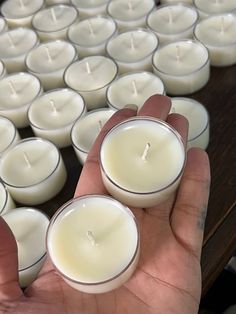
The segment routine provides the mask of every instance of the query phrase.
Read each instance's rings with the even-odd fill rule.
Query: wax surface
[[[43,0],[34,0],[26,1],[26,5],[22,5],[20,4],[22,3],[24,4],[25,0],[20,1],[18,0],[7,0],[9,1],[4,1],[1,7],[1,11],[4,16],[8,18],[23,18],[23,17],[31,15],[38,11],[43,5]]]
[[[195,0],[195,6],[202,11],[206,13],[212,14],[217,13],[229,12],[235,9],[236,9],[236,4],[235,0],[207,0],[209,1],[203,0]]]

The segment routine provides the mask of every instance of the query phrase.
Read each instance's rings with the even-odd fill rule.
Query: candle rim
[[[2,186],[5,193],[5,202],[4,200],[2,208],[0,208],[0,217],[2,213],[3,213],[9,198],[8,192],[9,193],[4,183],[0,180],[0,187]]]
[[[8,30],[8,25],[5,18],[2,16],[0,16],[0,20],[4,21],[3,22],[3,27],[1,31],[0,29],[0,34],[1,34],[6,31]]]
[[[196,2],[199,0],[193,0],[193,4],[197,9],[198,11],[206,15],[214,15],[218,13],[220,12],[214,12],[202,9],[202,7],[199,7],[199,3]],[[228,11],[224,11],[220,13],[227,13],[231,12],[235,10],[235,7],[234,9],[230,9],[230,11],[226,10]]]
[[[70,0],[72,4],[73,5],[77,8],[84,10],[89,10],[89,9],[91,10],[105,6],[106,6],[106,5],[109,1],[110,0],[105,0],[104,2],[99,5],[94,6],[90,7],[79,7],[79,5],[74,2],[77,0]]]
[[[0,74],[0,79],[1,79],[7,74],[6,71],[6,67],[3,61],[1,59],[0,61],[0,67],[2,64],[2,70]]]
[[[1,115],[1,110],[0,113],[0,121],[1,119],[3,120],[7,120],[12,125],[14,132],[13,136],[10,142],[5,148],[3,151],[0,151],[0,156],[13,144],[18,134],[17,129],[15,125],[12,120],[6,117]],[[1,214],[1,209],[0,212]]]
[[[31,13],[30,14],[26,14],[21,16],[18,16],[13,14],[9,16],[8,17],[9,12],[8,11],[7,16],[2,9],[2,7],[3,9],[5,4],[6,6],[7,1],[3,2],[1,6],[1,9],[0,10],[3,17],[7,19],[5,20],[20,20],[26,18],[32,18],[32,16],[42,9],[44,6],[44,0],[40,0],[41,2],[41,3],[40,7]]]

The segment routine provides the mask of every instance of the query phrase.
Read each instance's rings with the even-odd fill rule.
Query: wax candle
[[[8,30],[8,26],[5,19],[2,17],[0,17],[0,33],[2,33]]]
[[[2,215],[9,211],[10,210],[14,208],[15,208],[15,204],[11,196],[6,188],[2,182],[0,182],[0,215]]]
[[[12,210],[4,215],[3,214],[3,218],[9,226],[16,240],[18,251],[18,269],[20,286],[25,287],[29,286],[36,278],[38,274],[41,269],[46,258],[46,247],[45,242],[47,229],[49,224],[49,218],[42,212],[37,209],[33,208],[20,207]]]
[[[68,202],[55,214],[50,223],[47,235],[47,250],[52,261],[55,267],[64,280],[70,285],[76,289],[89,293],[103,293],[119,287],[129,279],[135,270],[139,259],[139,234],[137,224],[135,218],[132,213],[127,207],[115,200],[107,196],[101,195],[91,195],[77,198]]]
[[[149,117],[135,117],[122,122],[111,129],[104,139],[101,148],[100,152],[101,170],[103,182],[107,190],[113,197],[129,206],[133,206],[143,208],[155,206],[166,200],[173,194],[177,187],[183,172],[185,161],[185,151],[182,140],[177,132],[166,123],[160,120]]]
[[[178,113],[184,116],[188,119],[189,123],[188,139],[187,144],[187,148],[195,147],[199,147],[203,149],[207,148],[209,141],[209,115],[206,108],[199,102],[190,98],[180,97],[173,97],[172,100],[172,104],[171,113]]]
[[[2,3],[1,8],[1,13],[4,17],[11,28],[23,26],[24,27],[31,27],[31,23],[33,15],[44,6],[44,0],[32,0],[28,1],[24,0],[7,0]]]
[[[108,105],[112,108],[118,110],[123,108],[127,104],[135,104],[140,108],[149,97],[155,94],[164,94],[164,85],[161,79],[152,73],[150,72],[130,72],[122,75],[116,80],[111,83],[107,90],[106,96]]]
[[[164,5],[158,7],[148,15],[146,21],[148,28],[156,33],[161,44],[162,43],[170,42],[172,41],[185,38],[193,38],[193,29],[198,19],[198,15],[197,10],[193,7],[186,4],[170,4],[168,5]]]
[[[27,53],[33,48],[38,45],[38,39],[37,35],[33,30],[25,28],[16,28],[18,29],[13,29],[6,32],[0,34],[0,58],[4,63],[8,73],[15,72],[25,71],[26,67],[25,66],[25,58]]]
[[[8,118],[13,121],[17,128],[27,127],[29,124],[27,117],[27,111],[29,106],[31,102],[39,96],[42,92],[41,84],[37,77],[28,73],[20,72],[22,73],[15,73],[7,76],[0,80],[0,115],[4,116]]]
[[[193,3],[194,5],[197,9],[199,13],[200,18],[203,19],[209,16],[210,15],[225,13],[234,12],[232,11],[236,10],[236,4],[235,0],[207,0],[209,1],[201,0],[193,0]]]
[[[41,41],[46,41],[58,39],[67,39],[67,33],[69,26],[73,25],[77,21],[78,17],[78,12],[76,8],[69,5],[57,4],[52,6],[51,6],[44,9],[35,14],[32,20],[32,25],[35,29]]]
[[[140,27],[146,27],[146,17],[148,13],[152,11],[155,6],[155,0],[136,1],[138,0],[112,0],[108,3],[107,10],[107,14],[117,22],[119,30],[125,30],[132,29]]]
[[[77,53],[75,47],[71,43],[61,40],[57,40],[44,43],[35,48],[30,51],[26,57],[26,65],[29,72],[37,76],[40,80],[45,91],[46,90],[54,89],[58,88],[66,86],[63,79],[64,72],[67,66],[72,62],[77,59]]]
[[[79,13],[80,20],[82,20],[91,17],[91,16],[102,15],[106,13],[107,5],[109,1],[110,0],[71,0],[71,4],[75,6],[78,9]]]
[[[236,32],[236,16],[233,14],[222,14],[208,17],[198,23],[197,24],[194,30],[194,35],[196,39],[200,41],[208,48],[210,57],[210,61],[211,65],[216,66],[227,66],[232,65],[236,63],[236,40],[235,36]]]
[[[113,58],[118,64],[120,74],[132,71],[151,71],[152,69],[151,61],[153,53],[157,49],[158,45],[158,39],[156,35],[152,32],[148,30],[142,29],[136,29],[131,31],[127,31],[120,33],[109,40],[106,46],[106,50],[109,57]]]
[[[210,71],[210,67],[209,54],[207,48],[199,42],[191,40],[182,40],[166,44],[159,48],[153,55],[153,71],[163,80],[167,94],[180,95],[190,94],[200,89],[206,85],[209,79]]]
[[[10,147],[16,143],[20,140],[20,136],[15,126],[12,122],[12,121],[8,119],[3,116],[0,116],[0,156]]]
[[[85,104],[83,98],[76,92],[70,89],[59,89],[57,90],[50,91],[37,98],[30,106],[28,112],[28,117],[30,125],[35,135],[39,137],[45,138],[53,142],[56,146],[60,148],[68,146],[71,144],[70,137],[70,133],[72,126],[76,120],[84,114],[86,110]]]
[[[116,63],[108,57],[100,56],[89,56],[73,63],[66,69],[64,77],[66,84],[71,88],[77,91],[84,97],[87,109],[90,110],[99,108],[105,106],[106,102],[105,95],[107,88],[112,81],[116,78],[118,71],[118,67]]]
[[[83,165],[92,146],[103,126],[115,112],[115,110],[108,108],[98,108],[100,109],[95,109],[88,112],[81,118],[77,119],[72,128],[71,133],[71,141],[75,152],[79,161]]]
[[[14,200],[25,205],[34,205],[43,203],[52,198],[61,190],[65,183],[66,179],[66,171],[63,160],[59,151],[54,144],[46,140],[34,137],[35,138],[28,138],[20,141],[3,154],[0,160],[0,176],[5,185],[6,185]]]
[[[105,55],[105,46],[107,42],[113,35],[117,33],[117,26],[114,20],[106,16],[95,16],[97,17],[92,17],[82,21],[70,27],[68,33],[68,39],[74,44],[77,49],[79,57],[81,58],[92,55]]]

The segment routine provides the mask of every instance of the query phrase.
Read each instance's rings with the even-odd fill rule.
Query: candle
[[[1,8],[1,13],[6,20],[8,24],[11,28],[18,27],[31,27],[31,23],[33,15],[44,6],[44,0],[32,0],[28,1],[24,0],[7,0],[2,3]]]
[[[178,97],[173,97],[172,100],[172,104],[171,113],[178,113],[184,116],[188,119],[189,123],[188,139],[187,144],[187,148],[195,147],[199,147],[203,149],[207,148],[209,141],[209,116],[207,111],[205,107],[199,102],[190,98]]]
[[[63,160],[59,151],[54,144],[46,140],[33,137],[35,138],[28,138],[20,141],[8,150],[4,154],[0,160],[0,176],[5,185],[6,185],[14,200],[20,203],[28,205],[34,205],[43,203],[52,198],[61,190],[65,183],[66,179],[66,171]]]
[[[100,132],[103,126],[109,119],[113,115],[115,111],[109,108],[100,108],[98,109],[92,110],[87,113],[82,117],[76,120],[72,128],[71,133],[71,141],[75,152],[79,161],[83,165],[92,146],[96,138]]]
[[[169,5],[165,5],[158,7],[147,16],[147,27],[156,33],[161,44],[162,43],[169,42],[180,39],[187,38],[193,38],[193,29],[198,19],[198,14],[195,8],[191,6],[183,4]]]
[[[153,71],[163,80],[167,94],[178,95],[190,94],[200,89],[206,85],[209,79],[210,71],[210,64],[208,51],[206,47],[200,43],[192,40],[183,40],[170,43],[164,45],[155,52],[153,56]]]
[[[107,14],[117,22],[119,30],[125,30],[132,29],[140,27],[146,27],[146,17],[148,13],[152,11],[155,6],[155,1],[151,0],[140,1],[130,0],[112,0],[108,3],[107,10]]]
[[[102,56],[89,56],[73,63],[66,69],[64,77],[66,84],[71,88],[77,91],[84,97],[86,105],[88,110],[96,109],[105,106],[106,102],[105,95],[107,88],[112,81],[116,78],[118,71],[117,65],[114,61],[109,58]]]
[[[158,47],[158,40],[155,34],[149,30],[141,29],[137,29],[130,31],[126,31],[117,35],[109,40],[107,44],[106,49],[108,56],[112,58],[117,62],[119,69],[120,74],[132,71],[151,71],[152,69],[151,61],[154,50]]]
[[[14,208],[15,208],[15,204],[11,196],[5,186],[0,181],[0,215],[2,215],[9,211],[10,210]]]
[[[78,12],[75,7],[67,5],[59,4],[54,5],[44,9],[35,14],[32,20],[32,25],[36,31],[41,41],[46,41],[58,39],[67,39],[67,32],[69,27],[77,21],[78,17]]]
[[[46,258],[46,244],[45,246],[46,233],[49,223],[49,218],[45,214],[38,210],[34,208],[30,208],[21,207],[12,210],[4,215],[3,218],[6,222],[10,228],[16,240],[18,252],[18,269],[20,286],[25,287],[29,286],[36,278],[38,274],[41,269]]]
[[[179,134],[166,123],[160,120],[149,117],[135,117],[122,122],[111,129],[104,139],[101,148],[100,152],[101,170],[103,182],[107,190],[113,197],[129,206],[133,206],[143,208],[155,206],[169,198],[174,192],[178,186],[183,172],[185,161],[185,149]]]
[[[24,71],[26,69],[25,64],[25,58],[27,53],[33,48],[38,45],[38,39],[37,35],[33,30],[25,28],[18,28],[16,29],[10,30],[4,33],[0,34],[0,58],[4,63],[6,67],[8,73]]]
[[[109,0],[71,0],[72,5],[76,7],[78,9],[79,13],[80,20],[86,19],[92,16],[102,15],[106,13],[107,6],[107,2],[108,4]]]
[[[107,42],[113,35],[117,33],[117,28],[116,24],[113,20],[108,17],[104,16],[95,16],[97,17],[92,17],[82,21],[70,27],[68,33],[68,39],[74,44],[77,49],[79,57],[81,58],[92,55],[105,55],[105,46]]]
[[[28,112],[28,116],[29,122],[33,131],[36,136],[48,139],[60,148],[68,146],[71,144],[70,137],[70,133],[72,126],[76,119],[80,117],[85,113],[86,109],[84,101],[82,97],[76,92],[72,90],[68,89],[59,89],[57,90],[50,91],[37,98],[30,106]]]
[[[16,143],[20,140],[20,137],[18,131],[12,121],[2,116],[0,116],[0,156],[10,147]]]
[[[27,117],[27,111],[29,106],[31,102],[39,96],[42,92],[41,84],[38,78],[28,73],[20,72],[22,73],[15,73],[7,76],[0,80],[0,115],[4,116],[8,118],[13,121],[16,127],[21,128],[28,126],[29,124]]]
[[[227,66],[232,65],[236,63],[236,40],[235,36],[236,32],[236,16],[233,14],[223,14],[208,17],[197,24],[194,31],[195,38],[204,44],[208,48],[209,52],[211,65],[216,66]]]
[[[2,17],[0,17],[0,33],[2,33],[8,30],[8,26],[5,19]]]
[[[107,90],[107,95],[106,93],[107,101],[108,105],[112,108],[118,110],[123,108],[126,104],[135,104],[140,108],[149,97],[155,94],[163,94],[165,93],[164,89],[164,85],[161,79],[152,73],[150,72],[133,72],[121,75],[118,79],[111,83]]]
[[[217,14],[233,12],[235,9],[236,11],[236,4],[235,0],[207,0],[209,1],[201,0],[193,0],[194,5],[197,9],[199,13],[200,18],[203,19],[209,16],[209,15],[213,15]]]
[[[97,195],[83,196],[85,197],[76,198],[68,202],[55,214],[50,223],[47,235],[47,250],[52,261],[55,267],[64,280],[70,285],[76,289],[89,293],[103,293],[119,287],[129,279],[135,270],[138,263],[139,255],[139,234],[137,224],[135,218],[130,210],[126,206],[107,196]]]
[[[44,90],[56,89],[57,88],[64,87],[65,85],[63,78],[64,72],[67,66],[77,58],[77,53],[75,47],[70,43],[65,41],[59,40],[44,43],[33,49],[29,52],[26,58],[26,64],[28,71],[37,76],[40,80],[43,86]]]

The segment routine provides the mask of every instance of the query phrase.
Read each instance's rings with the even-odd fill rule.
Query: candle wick
[[[88,20],[88,25],[90,34],[94,35],[94,32],[91,21],[88,19],[87,22]]]
[[[144,161],[148,160],[147,159],[147,156],[149,152],[150,147],[151,147],[150,143],[147,143],[143,152],[141,159]]]
[[[52,100],[49,101],[49,102],[53,111],[54,114],[57,114],[58,112],[57,107],[56,109],[55,102]]]
[[[129,10],[133,10],[133,6],[131,1],[128,1],[128,8]]]
[[[97,244],[95,238],[92,232],[91,231],[87,231],[87,237],[92,246],[98,245]]]
[[[221,18],[221,23],[220,24],[221,28],[220,32],[222,33],[220,34],[223,34],[225,30],[225,21],[223,15]]]
[[[100,120],[98,121],[99,127],[100,132],[101,131],[103,127],[102,121]]]
[[[52,60],[52,58],[48,47],[46,46],[45,45],[45,50],[47,55],[48,61],[51,62]]]
[[[134,40],[134,35],[132,32],[130,35],[130,41],[131,49],[134,50],[135,49]]]
[[[85,62],[86,68],[86,70],[88,74],[91,74],[91,68],[88,61]]]
[[[53,21],[53,22],[57,22],[57,19],[56,14],[54,8],[51,8],[51,13]]]
[[[14,85],[12,81],[11,80],[9,81],[8,82],[12,95],[16,97],[17,96],[17,92]]]
[[[169,23],[172,24],[173,22],[172,8],[170,8],[169,7],[168,12]]]
[[[26,153],[24,152],[23,154],[25,162],[28,168],[32,167],[31,166],[31,164],[28,157]]]
[[[137,86],[135,80],[132,80],[132,85],[134,94],[137,95],[138,93]]]
[[[14,47],[15,47],[15,45],[12,37],[10,33],[8,31],[7,33],[8,39],[11,46]]]
[[[178,45],[176,45],[176,58],[179,63],[180,60],[180,46]]]
[[[23,0],[19,0],[20,6],[22,9],[24,7],[24,3]]]

